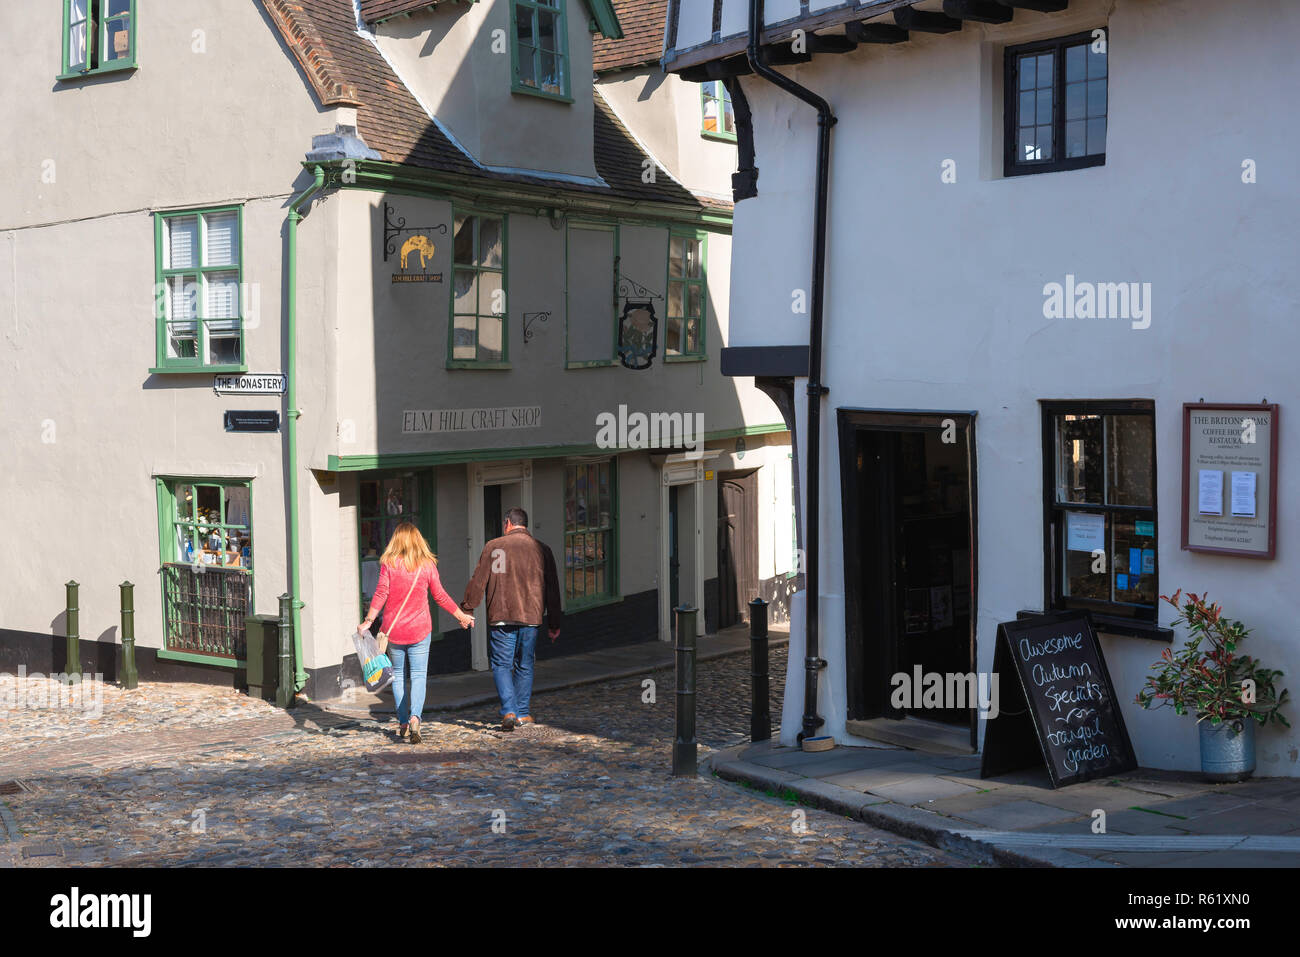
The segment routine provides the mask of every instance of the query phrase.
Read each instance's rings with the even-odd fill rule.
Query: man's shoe
[[[517,725],[520,727],[528,727],[530,728],[536,726],[535,719],[531,716],[526,716],[521,718],[517,719]]]
[[[501,730],[505,732],[511,732],[520,722],[514,713],[507,713],[503,718],[501,726]]]

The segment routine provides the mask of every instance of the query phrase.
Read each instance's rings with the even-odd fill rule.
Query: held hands
[[[457,610],[455,614],[456,619],[463,629],[467,629],[473,626],[475,622],[474,617],[461,610]]]

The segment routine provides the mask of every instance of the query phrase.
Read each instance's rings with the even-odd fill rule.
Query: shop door
[[[756,470],[740,474],[723,474],[719,476],[718,527],[719,628],[725,627],[748,619],[748,602],[759,595],[757,538]]]
[[[918,665],[922,674],[965,674],[973,670],[972,538],[970,465],[966,440],[945,442],[940,429],[859,429],[854,434],[852,479],[845,487],[852,496],[853,521],[845,529],[846,572],[851,568],[860,587],[849,611],[852,648],[849,665],[851,718],[916,716],[955,725],[969,725],[972,713],[969,707],[897,707],[891,700],[894,674],[913,676]]]

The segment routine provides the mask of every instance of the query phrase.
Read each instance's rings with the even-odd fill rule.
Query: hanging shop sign
[[[229,410],[223,414],[224,427],[226,432],[278,432],[280,427],[280,413],[275,411]]]
[[[219,395],[283,395],[286,391],[286,378],[284,374],[218,374],[214,376],[214,392]]]
[[[1275,404],[1243,405],[1198,402],[1183,405],[1182,549],[1273,560],[1276,550],[1276,534],[1279,406]]]
[[[443,274],[426,271],[434,258],[436,246],[433,238],[435,234],[447,235],[447,224],[408,227],[404,216],[394,216],[395,208],[386,202],[383,207],[384,223],[384,261],[388,262],[391,256],[400,257],[400,271],[392,274],[392,283],[442,283]]]
[[[1098,640],[1086,610],[1032,616],[998,625],[994,666],[1002,695],[998,715],[987,723],[980,776],[986,778],[1044,763],[1053,788],[1133,770],[1137,763]]]
[[[540,428],[542,423],[541,406],[463,409],[403,411],[402,434],[442,433],[447,432],[473,432]]]

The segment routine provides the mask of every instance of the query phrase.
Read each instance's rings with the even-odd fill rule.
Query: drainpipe
[[[304,689],[307,679],[303,660],[302,643],[300,584],[300,547],[297,454],[297,421],[302,412],[297,408],[296,391],[297,247],[298,225],[303,217],[299,210],[324,188],[325,172],[318,164],[314,169],[314,182],[290,203],[288,218],[288,289],[286,394],[288,441],[288,507],[290,551],[289,560],[289,594],[292,599],[293,637],[295,664],[294,693]]]
[[[754,73],[817,110],[819,133],[817,159],[816,201],[808,382],[808,413],[805,539],[806,549],[806,626],[804,715],[799,740],[814,736],[825,720],[817,714],[818,677],[827,662],[819,656],[818,608],[819,556],[820,420],[822,399],[829,391],[821,381],[824,287],[829,184],[830,130],[837,121],[825,99],[768,66],[761,56],[760,39],[764,23],[763,0],[749,0],[749,28],[747,59]]]

